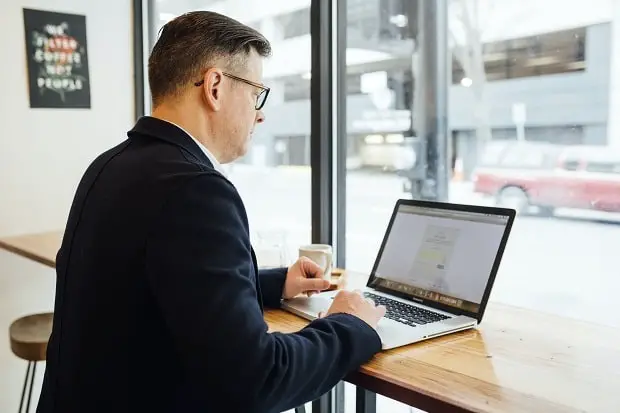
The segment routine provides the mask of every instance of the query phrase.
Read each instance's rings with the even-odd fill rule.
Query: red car
[[[510,142],[491,142],[487,144],[479,167],[473,172],[474,192],[495,197],[497,204],[514,208],[521,212],[527,212],[533,205],[541,215],[552,215],[556,208],[569,208],[616,212],[620,212],[620,150],[599,146],[562,146],[545,143],[512,141]]]

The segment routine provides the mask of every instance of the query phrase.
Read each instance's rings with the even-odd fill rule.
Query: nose
[[[263,122],[264,122],[265,118],[264,113],[260,110],[258,110],[256,114],[255,123],[259,124]]]

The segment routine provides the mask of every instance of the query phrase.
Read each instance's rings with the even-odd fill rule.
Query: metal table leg
[[[312,402],[312,413],[332,413],[332,391],[329,391],[322,396],[318,399]]]
[[[356,387],[356,413],[376,413],[376,393],[366,390],[360,387]]]

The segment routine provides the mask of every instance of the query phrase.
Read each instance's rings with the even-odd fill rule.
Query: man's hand
[[[350,314],[359,318],[376,330],[379,320],[385,315],[386,309],[383,305],[376,306],[374,301],[368,298],[364,298],[359,290],[351,291],[342,290],[335,296],[331,305],[326,314],[322,313],[318,315],[321,318],[330,314],[343,313]]]
[[[295,297],[299,294],[304,293],[309,296],[314,293],[322,291],[330,287],[330,281],[323,279],[323,270],[315,263],[307,257],[301,257],[288,270],[283,290],[283,298],[287,299]]]

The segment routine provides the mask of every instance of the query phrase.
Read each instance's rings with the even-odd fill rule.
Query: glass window
[[[580,164],[581,163],[577,160],[566,160],[561,163],[560,168],[567,171],[575,171],[579,170]]]
[[[282,82],[284,89],[284,95],[283,97],[285,101],[301,101],[310,99],[310,76],[302,75],[298,75],[280,79],[280,82]]]
[[[481,157],[480,165],[483,166],[493,167],[497,167],[501,165],[502,159],[503,154],[508,150],[509,143],[503,142],[489,142],[485,147],[485,149]]]
[[[553,146],[545,145],[538,145],[524,142],[522,143],[515,143],[509,146],[503,155],[501,162],[501,166],[508,168],[535,169],[545,168],[551,166],[549,160],[554,158],[555,152]]]
[[[587,30],[583,27],[547,33],[542,33],[525,37],[492,41],[482,44],[482,64],[484,65],[486,80],[490,81],[565,73],[584,71],[586,67],[586,60],[585,47]],[[470,57],[474,56],[468,45],[458,44],[454,49],[454,56],[452,60],[452,80],[454,84],[463,83],[463,79],[472,78],[467,73],[466,67],[473,64]]]
[[[305,8],[281,15],[276,17],[276,24],[278,24],[282,33],[283,39],[287,39],[310,34],[310,7]]]
[[[616,246],[620,244],[620,158],[583,158],[584,148],[596,145],[608,154],[620,147],[620,134],[615,123],[620,117],[620,96],[612,74],[620,71],[618,49],[613,46],[620,32],[612,30],[614,15],[602,3],[583,0],[564,3],[562,14],[548,2],[529,0],[513,4],[499,0],[449,1],[447,35],[449,45],[439,43],[438,48],[447,48],[448,62],[452,62],[451,79],[444,81],[448,99],[446,148],[451,148],[445,165],[438,165],[437,151],[417,152],[420,164],[402,165],[411,149],[405,138],[401,144],[388,144],[386,135],[417,136],[416,118],[433,109],[426,99],[435,91],[427,89],[425,97],[418,97],[416,85],[423,81],[416,66],[420,51],[410,46],[416,20],[414,7],[397,8],[398,1],[365,1],[363,11],[358,1],[348,0],[347,58],[362,49],[368,61],[358,65],[348,62],[347,73],[360,73],[363,95],[347,95],[346,267],[370,274],[397,199],[425,197],[419,183],[431,177],[437,167],[450,171],[450,157],[454,166],[446,202],[484,205],[508,205],[508,195],[520,200],[513,205],[519,210],[490,300],[618,327],[620,318],[608,309],[615,306],[613,291],[619,289]],[[405,406],[379,397],[378,412],[408,412]],[[565,170],[583,169],[576,160],[590,173],[566,174]],[[560,155],[568,147],[572,153],[570,161]],[[390,74],[382,78],[365,74],[383,72]],[[420,139],[427,144],[434,136],[425,136]],[[361,35],[363,26],[375,30]],[[355,396],[347,391],[347,400]]]
[[[616,174],[620,174],[620,162],[608,162],[595,161],[586,163],[585,170],[589,172],[604,173]]]
[[[279,79],[282,83],[284,88],[284,101],[308,101],[310,98],[310,84],[311,76],[308,74],[302,74]],[[361,83],[361,78],[359,74],[354,73],[347,75],[347,94],[362,94]]]
[[[252,239],[260,266],[273,266],[288,263],[297,258],[297,246],[311,242],[309,142],[310,126],[310,111],[309,102],[310,42],[305,49],[292,45],[291,30],[296,27],[309,32],[309,19],[308,8],[292,13],[282,9],[285,3],[261,2],[250,2],[239,0],[215,1],[205,1],[199,4],[205,9],[220,12],[238,20],[262,32],[272,43],[273,55],[264,63],[263,82],[271,88],[268,101],[263,109],[267,120],[255,128],[250,149],[244,158],[225,166],[230,180],[235,184],[245,204],[250,224]],[[157,33],[162,25],[172,18],[184,12],[196,10],[196,2],[191,0],[165,0],[150,3],[155,7],[154,14],[157,18],[153,33]],[[301,105],[287,102],[285,95],[293,73],[283,77],[282,68],[290,68],[298,81],[294,83],[296,92],[305,99]],[[292,68],[290,61],[304,62]]]

